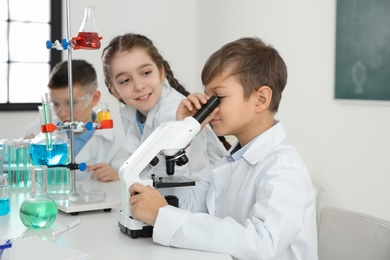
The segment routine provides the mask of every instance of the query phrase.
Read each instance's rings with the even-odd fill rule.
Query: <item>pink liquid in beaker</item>
[[[98,49],[101,47],[100,39],[98,33],[94,32],[79,32],[77,37],[72,38],[74,41],[75,46],[73,47],[75,50],[78,49],[85,49],[89,50]]]

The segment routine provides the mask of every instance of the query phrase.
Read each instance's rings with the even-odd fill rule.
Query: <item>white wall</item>
[[[227,0],[186,0],[146,0],[142,1],[116,0],[110,1],[96,0],[88,2],[96,7],[96,22],[99,32],[104,38],[102,43],[104,47],[113,36],[127,32],[139,32],[152,38],[163,55],[170,63],[178,79],[192,91],[202,91],[199,77],[202,66],[209,55],[224,43],[245,36],[259,36],[276,47],[284,58],[289,70],[289,79],[277,117],[282,121],[288,133],[288,141],[297,147],[308,166],[313,180],[323,188],[322,203],[357,211],[390,220],[390,191],[387,187],[390,182],[390,160],[388,159],[390,143],[389,103],[369,102],[352,102],[338,101],[333,98],[334,87],[335,25],[336,0],[323,1],[301,0],[297,1],[279,0],[270,1],[262,0],[245,0],[239,1]],[[3,127],[0,130],[0,138],[8,138],[23,135],[25,125],[33,118],[31,113],[12,113],[0,112]],[[84,5],[89,1],[76,1],[71,1],[72,31],[75,35],[81,23]],[[101,51],[86,51],[78,50],[73,52],[75,58],[86,58],[95,65],[101,77],[100,59]],[[109,100],[114,114],[119,109],[101,81],[100,86],[104,94],[103,100]],[[4,127],[12,119],[18,123]]]
[[[388,151],[390,140],[389,136],[390,124],[388,115],[390,111],[389,103],[365,102],[347,102],[337,101],[333,98],[334,88],[335,42],[335,23],[336,1],[313,1],[309,0],[291,1],[284,0],[270,1],[259,1],[255,0],[233,1],[216,0],[212,1],[201,1],[199,10],[200,46],[200,58],[204,61],[210,53],[226,42],[244,36],[259,36],[271,43],[278,49],[288,65],[289,79],[277,117],[282,121],[288,131],[288,140],[298,148],[307,164],[313,180],[324,188],[322,203],[362,212],[390,220],[390,190],[387,186],[390,182]]]

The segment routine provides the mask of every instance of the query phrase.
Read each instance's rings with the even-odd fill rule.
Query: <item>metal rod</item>
[[[68,84],[69,96],[70,122],[74,122],[73,115],[73,93],[72,66],[72,48],[73,48],[70,43],[69,45],[68,52]],[[67,24],[67,41],[71,41],[71,33],[70,10],[70,0],[66,0],[66,4]],[[71,163],[75,163],[74,144],[74,132],[70,130],[70,147]],[[76,181],[75,170],[71,170],[71,195],[76,195]]]

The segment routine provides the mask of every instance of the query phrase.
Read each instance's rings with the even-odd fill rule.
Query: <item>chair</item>
[[[321,212],[318,234],[318,252],[319,260],[390,260],[390,222],[385,221],[374,217],[346,210],[330,207],[324,207]]]

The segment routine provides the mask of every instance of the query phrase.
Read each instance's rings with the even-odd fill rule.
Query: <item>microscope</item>
[[[141,179],[140,174],[150,163],[153,167],[153,161],[158,154],[162,154],[166,157],[167,169],[167,175],[173,175],[173,162],[178,158],[177,164],[182,165],[186,163],[186,158],[182,156],[185,149],[192,140],[201,130],[201,124],[212,111],[220,104],[220,100],[216,96],[212,96],[203,107],[192,116],[187,117],[181,121],[171,121],[165,122],[158,126],[152,133],[127,160],[119,169],[119,174],[121,181],[121,202],[122,208],[119,212],[119,220],[118,225],[122,232],[133,238],[142,237],[151,237],[153,232],[153,227],[132,218],[131,211],[131,206],[129,202],[130,194],[128,189],[132,184],[137,183],[158,188],[169,187],[190,186],[196,185],[194,180],[187,178],[189,181],[182,181],[184,177],[179,177],[178,180],[170,176],[165,179],[162,177],[156,178],[152,175],[150,179]]]

